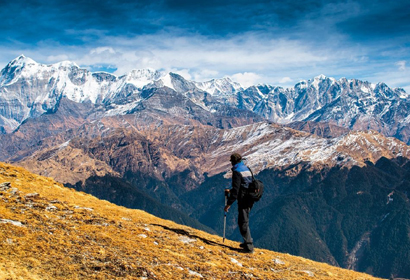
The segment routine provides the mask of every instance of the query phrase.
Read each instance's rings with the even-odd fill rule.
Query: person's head
[[[232,165],[236,165],[238,163],[242,160],[242,156],[241,155],[237,153],[233,153],[230,157],[230,163],[231,161]]]

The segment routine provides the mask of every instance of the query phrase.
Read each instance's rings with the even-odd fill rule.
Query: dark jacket
[[[252,181],[252,174],[249,168],[241,161],[232,167],[232,188],[231,188],[229,197],[227,203],[227,205],[232,205],[237,199],[239,206],[243,201],[244,195],[249,185]]]

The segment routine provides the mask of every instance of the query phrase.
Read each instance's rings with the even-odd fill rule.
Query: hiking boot
[[[243,248],[241,252],[244,253],[253,254],[254,253],[254,249],[244,248]]]
[[[242,243],[238,246],[242,248],[241,252],[248,253],[252,253],[254,252],[253,245],[250,243],[242,242],[244,243]],[[249,248],[249,245],[250,245],[252,249]]]

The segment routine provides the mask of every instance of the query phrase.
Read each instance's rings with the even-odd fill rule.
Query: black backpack
[[[255,179],[255,178],[251,169],[249,169],[252,175],[252,182],[249,184],[248,189],[248,196],[255,202],[259,201],[263,194],[264,190],[264,186],[263,182],[258,179]]]

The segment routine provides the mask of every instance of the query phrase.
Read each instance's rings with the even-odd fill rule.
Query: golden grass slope
[[[153,216],[142,211],[127,209],[65,187],[51,179],[35,175],[21,168],[0,163],[0,279],[377,279],[367,275],[338,268],[285,254],[260,249],[256,249],[254,254],[243,254],[237,250],[239,243],[227,240],[223,245],[221,237],[212,235]]]

